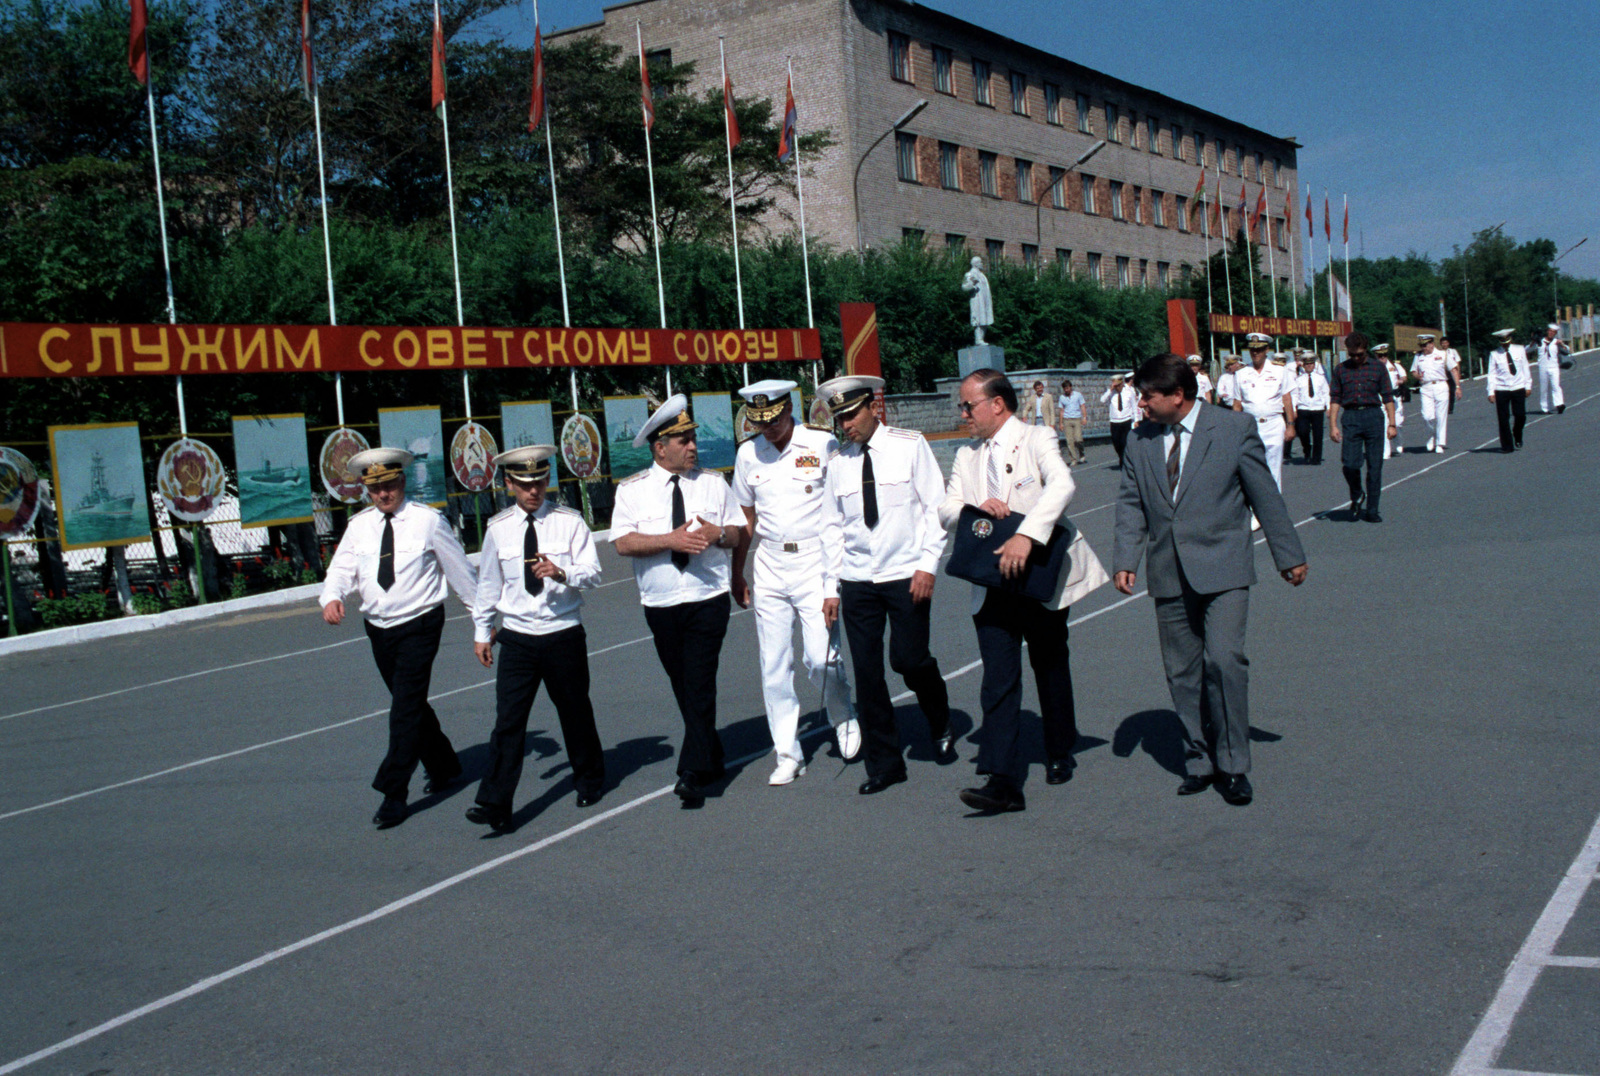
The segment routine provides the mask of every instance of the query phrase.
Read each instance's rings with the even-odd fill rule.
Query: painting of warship
[[[699,427],[697,431],[698,460],[700,468],[724,470],[730,469],[734,466],[737,444],[734,434],[734,425],[731,395],[726,392],[695,393],[691,401],[691,416]]]
[[[63,548],[69,549],[121,545],[150,540],[150,510],[137,423],[51,427],[49,432],[56,491],[59,496]]]
[[[652,458],[648,444],[638,448],[633,447],[632,440],[648,419],[649,405],[644,396],[604,397],[604,414],[607,444],[606,449],[612,481],[617,482],[650,466]]]
[[[502,442],[505,450],[532,445],[553,445],[557,443],[554,429],[552,403],[547,400],[537,401],[505,402],[500,407]],[[556,468],[552,467],[550,474],[550,485],[553,489],[558,480]]]
[[[413,456],[413,462],[405,475],[407,496],[416,501],[443,508],[447,501],[446,477],[448,462],[443,435],[440,408],[435,406],[379,408],[379,436],[373,447],[384,446],[404,449]]]
[[[275,526],[308,521],[313,518],[312,479],[304,414],[233,417],[235,460],[238,481],[241,525],[245,527]]]

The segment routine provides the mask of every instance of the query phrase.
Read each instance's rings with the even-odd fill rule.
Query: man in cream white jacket
[[[960,407],[979,443],[958,451],[939,514],[945,527],[955,526],[967,504],[998,520],[1017,512],[1025,517],[1016,533],[995,549],[1000,571],[1008,580],[1022,576],[1033,549],[1048,542],[1056,525],[1066,526],[1070,562],[1063,566],[1054,599],[1044,603],[1007,589],[974,586],[972,609],[983,670],[980,700],[984,710],[976,772],[989,778],[983,787],[962,790],[962,801],[988,814],[1026,809],[1020,785],[1025,769],[1018,752],[1022,687],[1021,648],[1026,640],[1039,695],[1050,785],[1070,780],[1077,731],[1069,659],[1067,622],[1069,605],[1109,579],[1082,536],[1075,534],[1064,518],[1076,485],[1061,455],[1052,429],[1028,426],[1017,418],[1017,394],[1004,373],[984,368],[968,375],[960,385]]]

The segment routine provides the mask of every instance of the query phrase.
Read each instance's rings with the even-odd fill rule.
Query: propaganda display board
[[[186,522],[202,522],[216,510],[226,489],[226,470],[220,457],[208,444],[185,436],[167,447],[160,458],[157,468],[157,488],[171,517]]]
[[[691,416],[699,427],[696,431],[699,467],[707,469],[730,469],[734,466],[737,444],[734,434],[732,400],[727,392],[694,393],[691,402]]]
[[[442,508],[447,502],[445,446],[440,410],[437,406],[379,408],[379,441],[382,446],[402,449],[412,454],[414,462],[405,476],[407,496],[419,502]]]
[[[483,425],[470,421],[457,429],[451,440],[449,463],[453,477],[462,489],[472,492],[479,492],[492,487],[494,476],[493,458],[499,453],[493,435]]]
[[[563,425],[559,442],[560,456],[570,474],[577,479],[590,479],[599,476],[602,460],[602,442],[599,427],[586,413],[578,412],[569,417]]]
[[[0,539],[23,535],[31,526],[40,505],[39,477],[33,463],[21,453],[8,447],[0,447]]]
[[[151,527],[137,422],[50,426],[48,434],[60,522],[60,537],[63,550],[126,545],[150,540]]]
[[[508,402],[501,404],[501,428],[504,450],[533,445],[557,445],[554,431],[552,403],[548,400]],[[552,467],[549,474],[549,488],[555,488],[558,483],[556,469]]]
[[[649,417],[648,401],[642,396],[604,397],[604,413],[606,433],[606,447],[610,461],[610,473],[613,481],[619,481],[650,466],[651,456],[648,445],[635,448],[631,443]]]
[[[348,461],[354,455],[369,448],[369,442],[362,433],[346,427],[341,427],[332,431],[324,441],[319,454],[319,473],[325,489],[334,503],[355,504],[365,500],[365,488],[358,477],[348,471]]]
[[[249,528],[309,522],[313,519],[312,486],[305,417],[302,413],[260,416],[233,416],[235,463],[238,479],[241,526]]]

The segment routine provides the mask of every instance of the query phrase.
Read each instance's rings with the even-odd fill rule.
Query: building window
[[[1036,269],[1038,260],[1038,246],[1034,244],[1024,243],[1021,246],[1021,253],[1024,267],[1031,269]]]
[[[1204,237],[1209,238],[1212,236],[1211,225],[1211,208],[1203,196],[1198,207],[1201,226],[1201,232]]]
[[[1149,284],[1148,269],[1148,260],[1144,259],[1140,259],[1138,277],[1138,283],[1140,288],[1148,288]]]
[[[1129,117],[1130,122],[1129,135],[1129,146],[1133,149],[1137,149],[1141,148],[1141,130],[1137,112],[1130,112]]]
[[[950,95],[954,95],[953,72],[953,57],[950,49],[943,47],[933,46],[933,57],[934,81],[936,91]]]
[[[902,244],[919,248],[924,245],[925,233],[923,229],[911,227],[902,227]]]
[[[1165,290],[1169,287],[1170,279],[1170,265],[1166,262],[1157,262],[1157,284],[1160,289]]]
[[[896,143],[897,174],[900,180],[913,183],[918,181],[917,166],[917,137],[911,133],[896,132]]]
[[[1072,252],[1070,248],[1056,248],[1055,253],[1055,263],[1061,275],[1065,276],[1071,273],[1072,256]]]
[[[1086,254],[1086,270],[1089,277],[1097,283],[1103,283],[1102,274],[1101,257],[1100,253],[1090,252]]]
[[[1090,101],[1087,94],[1076,93],[1077,122],[1079,133],[1091,134],[1091,114]]]
[[[1095,201],[1095,180],[1093,176],[1083,173],[1080,177],[1083,209],[1084,214],[1094,215],[1097,213]]]
[[[1011,109],[1014,114],[1025,116],[1029,114],[1027,102],[1027,80],[1024,74],[1012,71],[1010,75]]]
[[[1274,179],[1278,188],[1285,189],[1287,186],[1283,171],[1282,162],[1280,158],[1274,158],[1272,163]]]
[[[1107,103],[1104,110],[1105,116],[1106,132],[1105,136],[1109,142],[1121,142],[1121,135],[1118,111],[1115,105]]]
[[[961,190],[959,163],[959,147],[952,143],[940,141],[939,145],[940,159],[940,181],[942,188],[950,190]]]
[[[1206,137],[1203,133],[1196,131],[1194,135],[1195,151],[1196,162],[1204,166],[1208,163],[1206,155],[1207,144]]]
[[[1182,263],[1180,266],[1180,280],[1186,283],[1191,279],[1191,267],[1189,263]]]
[[[979,165],[980,193],[987,196],[998,197],[997,171],[997,156],[994,152],[979,151]]]
[[[977,104],[993,107],[993,99],[991,81],[990,64],[986,61],[975,59],[971,62],[974,85],[974,99]]]
[[[1003,241],[995,239],[987,239],[986,244],[987,263],[991,268],[1005,261],[1005,245]]]
[[[1288,222],[1282,218],[1277,221],[1277,234],[1276,241],[1278,250],[1288,250],[1288,245],[1287,241],[1288,235]]]
[[[1215,166],[1219,172],[1225,174],[1227,171],[1227,145],[1225,140],[1218,138],[1215,143]]]
[[[1127,288],[1130,284],[1130,259],[1125,256],[1117,256],[1116,261],[1117,284],[1118,288]]]
[[[912,82],[911,67],[910,42],[908,36],[892,31],[888,33],[889,62],[891,78],[897,81]]]
[[[1164,195],[1162,191],[1151,189],[1150,194],[1152,211],[1151,216],[1151,223],[1157,227],[1166,227],[1164,208]]]
[[[1064,169],[1053,167],[1050,170],[1050,198],[1051,204],[1054,208],[1065,209],[1066,205],[1064,186]]]
[[[1173,124],[1170,129],[1170,134],[1172,147],[1171,153],[1174,158],[1179,161],[1185,160],[1183,136],[1183,128],[1179,125]]]
[[[1135,186],[1132,191],[1132,197],[1135,223],[1140,224],[1144,224],[1143,203],[1143,193],[1141,187]]]
[[[1182,233],[1189,233],[1188,208],[1188,199],[1182,196],[1175,196],[1175,212],[1177,220],[1177,229]]]
[[[1015,163],[1015,172],[1017,195],[1017,200],[1022,203],[1031,204],[1035,201],[1033,188],[1032,163],[1018,158]]]
[[[1123,201],[1124,184],[1119,181],[1110,181],[1110,205],[1112,219],[1121,221],[1126,219]]]
[[[1161,154],[1160,141],[1160,127],[1159,120],[1154,116],[1147,116],[1146,120],[1150,153]]]
[[[1047,124],[1062,126],[1060,94],[1060,88],[1052,83],[1045,82],[1043,88]]]
[[[1236,175],[1240,178],[1245,178],[1245,153],[1242,148],[1236,147],[1234,151]]]
[[[958,233],[945,233],[945,244],[947,252],[956,256],[963,256],[966,251],[966,236]]]
[[[1263,168],[1263,158],[1261,152],[1257,152],[1252,155],[1252,167],[1255,179],[1257,182],[1265,184],[1267,181],[1264,175]]]

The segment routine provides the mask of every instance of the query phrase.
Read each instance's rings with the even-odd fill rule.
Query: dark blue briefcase
[[[998,520],[969,504],[963,508],[955,528],[951,554],[945,570],[948,575],[986,587],[1016,594],[1043,602],[1054,600],[1071,543],[1067,529],[1057,524],[1045,545],[1035,547],[1021,576],[1007,581],[1000,572],[997,551],[1003,543],[1016,534],[1025,517],[1024,513],[1014,511],[1004,519]]]

